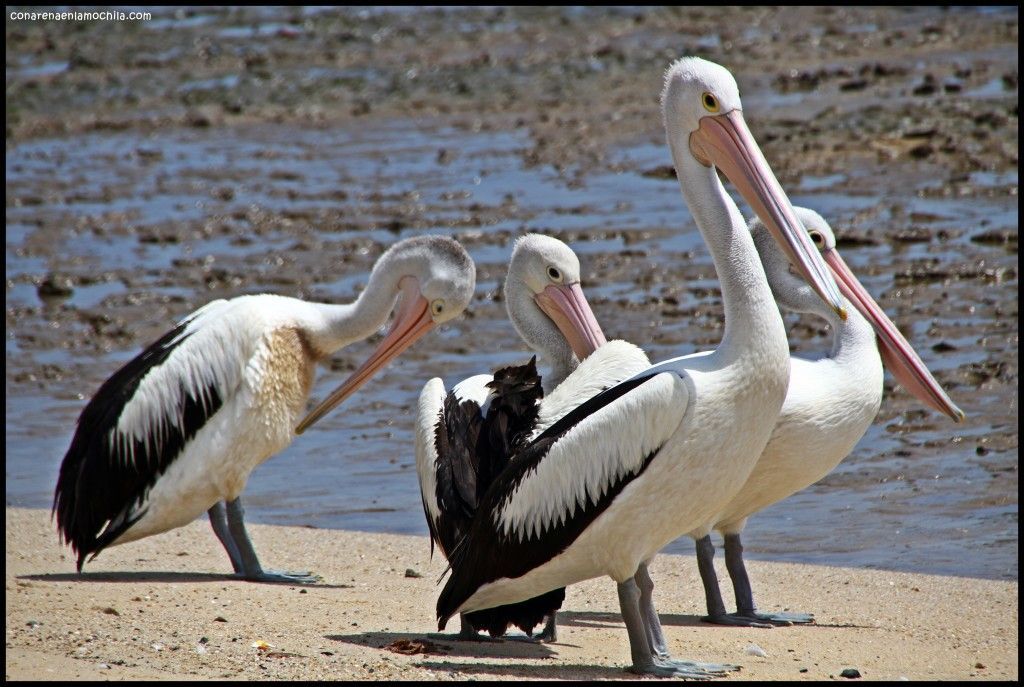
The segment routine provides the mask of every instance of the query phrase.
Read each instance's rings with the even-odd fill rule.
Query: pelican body
[[[421,493],[432,542],[449,558],[467,532],[480,498],[507,463],[511,455],[525,444],[538,423],[544,389],[552,389],[606,340],[580,288],[580,265],[577,257],[567,245],[552,237],[530,234],[516,241],[504,289],[508,314],[518,334],[551,369],[542,379],[536,369],[536,355],[526,365],[505,367],[492,375],[475,375],[446,392],[442,379],[434,378],[427,382],[420,396],[416,452]],[[462,616],[461,639],[477,639],[477,630],[486,630],[492,637],[503,635],[511,624],[529,634],[545,617],[549,619],[541,638],[552,642],[556,637],[554,614],[564,599],[564,587],[530,600]]]
[[[781,308],[789,311],[815,315],[827,320],[833,331],[830,356],[814,360],[792,357],[789,390],[769,442],[739,492],[700,528],[689,534],[696,540],[698,564],[704,585],[708,610],[707,623],[766,627],[812,622],[813,615],[801,613],[758,613],[742,556],[741,533],[750,515],[815,483],[834,469],[852,450],[874,420],[882,401],[883,363],[880,346],[898,381],[930,406],[959,422],[964,413],[950,400],[907,341],[862,286],[839,255],[832,229],[818,213],[805,208],[795,208],[798,216],[831,269],[849,305],[845,322],[812,293],[806,282],[792,272],[789,263],[758,220],[751,220],[751,230],[771,287]],[[713,528],[724,535],[726,561],[736,597],[737,613],[726,614],[713,564],[714,548],[709,534]]]
[[[240,496],[253,469],[291,443],[312,387],[316,365],[335,351],[380,329],[398,299],[402,302],[392,330],[364,366],[357,370],[358,384],[348,383],[340,390],[350,394],[367,378],[366,367],[376,370],[435,326],[461,313],[472,297],[476,268],[460,244],[445,237],[427,236],[403,240],[386,251],[376,264],[365,290],[354,304],[335,305],[264,294],[213,301],[188,316],[105,381],[80,414],[75,434],[61,465],[52,505],[61,538],[75,550],[79,572],[87,556],[100,554],[101,550],[180,527],[206,512],[238,575],[256,581],[310,582],[314,575],[264,572],[245,530]],[[327,402],[341,402],[336,391]]]
[[[651,367],[589,399],[553,423],[517,454],[484,496],[464,546],[451,556],[452,572],[436,605],[441,628],[454,612],[469,612],[521,600],[569,584],[605,574],[615,580],[630,642],[633,671],[662,676],[706,678],[722,675],[736,667],[671,660],[650,598],[652,585],[642,566],[669,542],[705,521],[738,491],[767,442],[786,395],[789,378],[789,357],[785,331],[746,224],[716,175],[720,169],[738,188],[815,289],[833,307],[842,312],[841,297],[820,256],[813,247],[744,122],[736,82],[724,68],[697,58],[682,58],[668,70],[662,100],[667,136],[683,195],[708,246],[721,283],[725,313],[725,336],[714,352],[675,358]]]

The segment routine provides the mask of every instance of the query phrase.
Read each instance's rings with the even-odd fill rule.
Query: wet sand
[[[228,562],[205,521],[105,552],[78,576],[71,557],[59,548],[46,511],[6,508],[6,679],[371,679],[626,679],[630,652],[611,579],[593,579],[570,588],[560,616],[559,642],[548,645],[508,639],[497,643],[458,642],[437,637],[433,609],[444,559],[430,560],[427,538],[254,525],[249,530],[267,565],[290,570],[316,569],[325,582],[311,587],[254,584],[231,580],[224,572]],[[677,658],[743,665],[733,679],[809,680],[838,679],[844,669],[855,668],[868,680],[1018,679],[1018,588],[1015,582],[753,561],[749,567],[761,609],[814,612],[817,625],[767,629],[718,627],[701,624],[703,597],[693,556],[659,555],[652,567],[658,606],[670,648]],[[405,655],[386,648],[394,643],[426,646],[429,652]],[[767,655],[751,655],[751,644]]]

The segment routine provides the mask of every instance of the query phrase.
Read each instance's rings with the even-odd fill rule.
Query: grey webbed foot
[[[736,614],[718,614],[701,617],[701,621],[705,623],[727,626],[760,628],[769,629],[774,627],[774,624],[751,617],[747,616],[740,616]]]
[[[708,663],[673,659],[669,656],[660,656],[657,660],[664,663],[692,670],[702,670],[717,675],[722,675],[741,670],[741,666],[732,664],[726,664]]]
[[[454,635],[438,635],[441,639],[487,643],[495,643],[503,640],[493,637],[478,630],[465,616],[460,614],[460,630],[458,634]]]
[[[785,612],[771,613],[763,613],[756,611],[748,611],[738,612],[730,615],[740,618],[747,618],[759,623],[767,623],[773,626],[790,626],[796,624],[814,624],[814,614],[802,613],[789,613]]]
[[[242,572],[238,573],[239,577],[247,581],[281,584],[314,585],[322,581],[323,577],[308,571],[297,572],[289,571],[261,570],[250,572]]]
[[[538,633],[532,637],[535,641],[546,643],[553,643],[557,642],[557,627],[555,614],[553,612],[549,617],[543,629]]]
[[[636,662],[627,670],[631,672],[643,675],[652,675],[658,677],[675,678],[697,680],[709,680],[725,677],[729,672],[740,670],[740,666],[721,664],[710,664],[680,660],[660,656],[651,658],[650,662]]]

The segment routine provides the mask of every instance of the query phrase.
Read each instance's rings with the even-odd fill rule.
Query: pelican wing
[[[505,466],[513,451],[523,445],[536,420],[538,402],[542,394],[540,379],[536,372],[535,359],[525,365],[502,368],[493,375],[478,375],[465,380],[447,394],[440,378],[431,379],[425,386],[420,397],[416,437],[417,468],[425,513],[432,538],[447,556],[466,532],[477,509],[479,499],[496,476]]]
[[[415,446],[418,477],[425,514],[431,537],[431,554],[435,542],[446,556],[464,531],[460,526],[471,518],[476,506],[476,476],[477,470],[476,443],[482,422],[481,409],[487,393],[484,380],[469,384],[471,378],[451,392],[446,392],[442,379],[434,378],[427,382],[420,395],[416,425]],[[474,398],[460,400],[458,392],[469,393],[469,388],[475,391]]]
[[[62,537],[77,553],[79,571],[87,554],[100,552],[143,516],[146,493],[195,434],[237,389],[251,353],[231,327],[215,326],[231,308],[229,301],[216,300],[191,314],[107,379],[81,412],[74,437],[62,463],[54,495],[53,508]]]
[[[654,371],[650,374],[640,374],[593,397],[555,422],[518,453],[486,493],[467,536],[449,557],[452,573],[441,594],[437,608],[441,626],[483,585],[501,579],[519,577],[544,564],[568,548],[600,514],[604,512],[628,484],[641,475],[681,423],[688,404],[688,381],[676,373],[658,374]]]
[[[588,399],[636,374],[641,373],[651,367],[650,361],[642,350],[633,344],[622,340],[612,340],[604,344],[588,357],[554,389],[545,396],[540,404],[538,418],[533,431],[534,438],[559,419]]]
[[[485,412],[478,443],[478,460],[477,501],[482,498],[493,481],[507,465],[512,456],[526,444],[538,419],[539,407],[543,394],[541,378],[536,369],[535,355],[527,364],[516,366],[510,366],[497,370],[492,381],[487,385],[491,392],[489,405]]]

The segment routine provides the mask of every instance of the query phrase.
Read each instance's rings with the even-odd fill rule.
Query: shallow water
[[[616,174],[597,170],[570,184],[548,167],[525,165],[521,154],[529,142],[522,130],[473,132],[428,121],[400,120],[348,129],[265,125],[243,128],[165,130],[145,137],[133,132],[96,133],[79,138],[32,140],[7,147],[7,311],[6,492],[8,505],[49,508],[57,472],[83,403],[102,381],[174,320],[212,298],[267,291],[343,301],[358,293],[381,246],[418,233],[455,233],[479,264],[478,293],[491,294],[500,286],[513,237],[529,230],[551,232],[567,240],[582,258],[586,292],[609,338],[630,338],[656,360],[710,347],[718,337],[716,279],[675,181],[643,173],[671,162],[663,145],[643,144],[613,151]],[[1016,398],[961,383],[961,372],[983,364],[992,354],[978,338],[993,330],[1000,306],[1014,305],[1008,327],[1016,328],[1016,255],[1000,246],[971,241],[982,230],[1017,227],[1017,198],[931,197],[926,180],[909,189],[870,182],[871,170],[851,170],[788,184],[793,202],[815,208],[834,225],[877,240],[843,248],[846,260],[894,318],[970,417],[963,427],[922,411],[902,392],[885,403],[878,419],[848,459],[824,481],[752,518],[744,538],[750,557],[994,578],[1017,578]],[[264,523],[426,534],[414,466],[412,414],[422,382],[440,373],[449,385],[467,376],[527,358],[500,306],[478,298],[472,319],[464,317],[430,335],[311,431],[253,473],[244,499],[249,520]],[[1011,280],[895,279],[906,267],[978,265],[980,270],[1012,270]],[[110,314],[148,333],[140,341],[109,334],[106,323],[94,325],[105,337],[97,346],[80,314]],[[313,397],[317,400],[372,349],[365,341],[338,354],[340,370],[322,370]],[[70,275],[75,288],[64,298],[40,298],[37,285],[46,274]],[[893,242],[885,234],[908,220],[929,230],[924,240]],[[827,346],[796,327],[793,346],[810,356]],[[974,177],[975,186],[1017,184],[1015,176]],[[985,436],[1010,432],[1013,445],[983,446]],[[666,550],[689,553],[693,542],[680,539]],[[677,305],[651,304],[670,295]],[[331,275],[310,285],[310,275]],[[346,255],[332,253],[338,240]]]

